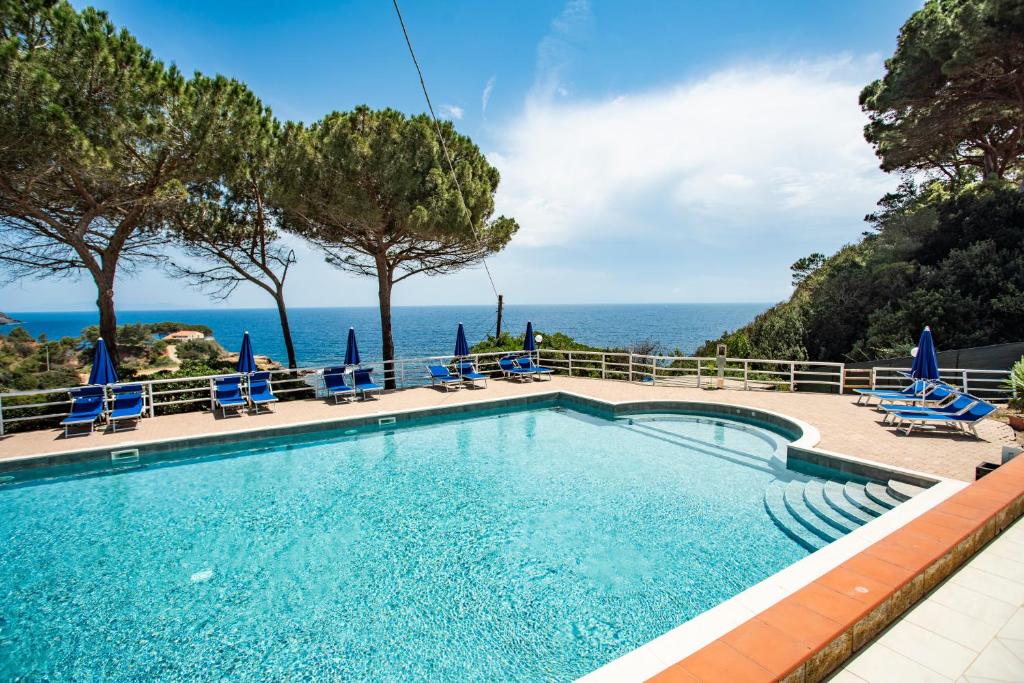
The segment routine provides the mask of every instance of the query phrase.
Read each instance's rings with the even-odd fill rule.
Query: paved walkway
[[[851,660],[830,680],[834,683],[904,683],[952,681],[974,683],[1001,681],[1017,683],[1024,680],[1024,520],[1020,520],[992,542],[909,612]]]
[[[143,419],[138,429],[114,433],[97,432],[91,435],[64,439],[60,431],[52,429],[17,433],[0,438],[0,460],[69,450],[113,446],[192,435],[229,432],[354,415],[364,415],[562,390],[612,402],[654,399],[704,401],[761,408],[799,418],[817,427],[821,433],[819,448],[910,469],[968,481],[973,480],[975,465],[983,460],[998,461],[1003,443],[1013,443],[1013,433],[1008,426],[988,419],[979,428],[981,439],[945,431],[938,432],[916,431],[910,438],[880,423],[882,414],[872,408],[854,405],[853,397],[827,394],[730,390],[711,391],[689,387],[657,387],[618,381],[555,376],[551,381],[520,383],[492,379],[486,389],[445,392],[423,387],[385,394],[377,400],[339,405],[315,399],[284,402],[275,406],[273,413],[220,418],[203,411]]]

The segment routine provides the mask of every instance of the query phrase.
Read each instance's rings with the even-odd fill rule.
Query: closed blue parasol
[[[926,326],[921,335],[911,369],[911,377],[920,380],[939,380],[938,362],[932,335],[930,328]]]
[[[455,357],[464,357],[469,355],[469,349],[465,334],[464,328],[462,323],[459,323],[458,326],[454,354]]]
[[[114,384],[118,382],[118,378],[106,345],[103,339],[99,338],[95,346],[93,362],[88,381],[89,385],[99,385]]]
[[[360,357],[357,344],[354,328],[350,327],[348,334],[346,350],[344,360],[344,365],[349,366],[356,366],[360,365]]]
[[[536,347],[533,329],[532,322],[528,322],[524,339],[523,351],[535,351]]]
[[[257,371],[249,334],[246,330],[244,333],[237,366],[237,372],[247,374]]]

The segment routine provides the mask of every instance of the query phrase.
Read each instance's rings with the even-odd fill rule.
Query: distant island
[[[6,325],[17,324],[21,322],[21,321],[12,318],[4,313],[0,312],[0,325]]]

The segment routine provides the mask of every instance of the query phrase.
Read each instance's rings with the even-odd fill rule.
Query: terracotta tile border
[[[784,681],[788,683],[816,683],[827,676],[1024,513],[1024,457],[1019,457],[955,494],[897,530],[703,648],[696,651],[648,680],[662,683],[677,681]]]

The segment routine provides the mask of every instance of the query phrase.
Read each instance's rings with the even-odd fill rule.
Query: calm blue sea
[[[531,305],[506,305],[503,328],[520,334],[529,319],[539,332],[563,332],[586,344],[605,347],[622,347],[644,340],[658,341],[666,352],[677,348],[689,354],[703,342],[742,325],[769,306],[761,303],[721,304]],[[294,308],[289,313],[298,362],[302,365],[323,365],[341,360],[348,327],[356,327],[361,353],[367,361],[381,357],[379,312],[376,307],[349,307],[345,308]],[[471,345],[494,331],[496,312],[494,306],[441,306],[433,307],[394,307],[393,324],[397,356],[417,357],[452,353],[457,323],[463,322]],[[118,323],[176,321],[209,326],[223,345],[231,350],[239,345],[244,330],[251,332],[255,352],[282,361],[286,360],[276,309],[203,309],[159,311],[119,311]],[[99,321],[94,312],[7,312],[35,336],[44,333],[50,338],[79,335],[82,329]]]

